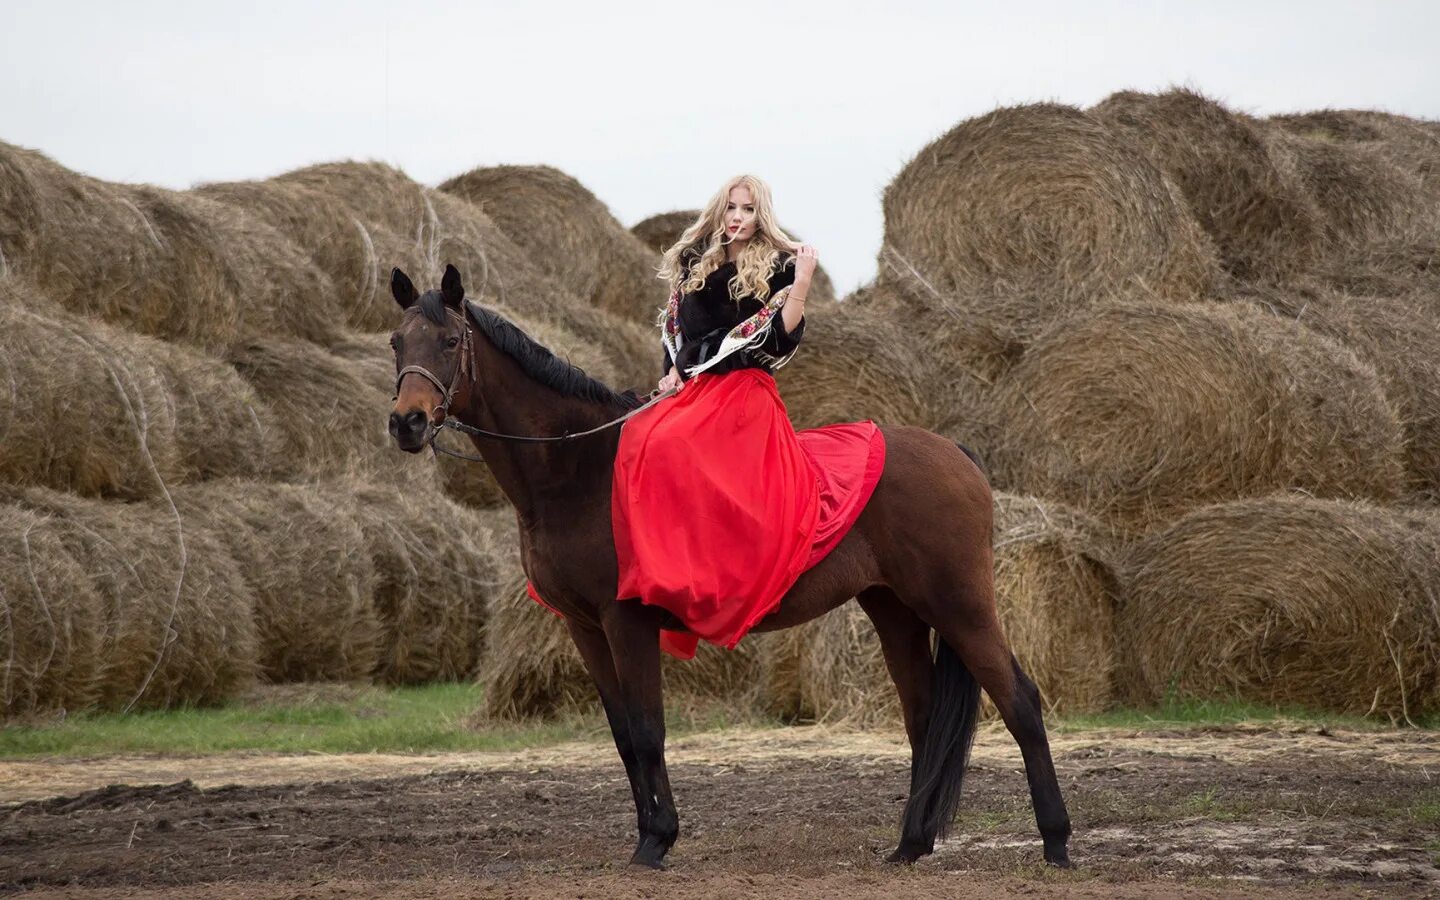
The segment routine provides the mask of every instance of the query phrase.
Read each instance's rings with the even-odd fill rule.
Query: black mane
[[[552,351],[535,341],[513,324],[495,312],[467,299],[464,305],[470,317],[491,342],[514,360],[528,376],[565,396],[630,409],[638,408],[644,402],[631,391],[620,393],[588,375],[581,369],[556,356]],[[422,314],[433,321],[444,322],[446,313],[440,292],[426,292],[418,301]]]

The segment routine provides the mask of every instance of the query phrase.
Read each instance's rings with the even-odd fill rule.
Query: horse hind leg
[[[1070,865],[1067,846],[1071,831],[1069,816],[1058,784],[1042,716],[1041,695],[1035,683],[1026,675],[1007,646],[995,609],[992,587],[988,583],[962,591],[960,607],[943,621],[932,621],[943,642],[952,646],[960,661],[991,697],[1022,753],[1037,823],[1044,845],[1044,859],[1049,863],[1063,868]]]
[[[902,817],[902,836],[899,844],[886,860],[890,862],[910,862],[933,851],[935,833],[922,828],[924,812],[930,804],[931,791],[922,791],[921,786],[927,782],[928,773],[922,765],[933,710],[934,682],[934,664],[931,651],[931,629],[887,587],[877,586],[861,592],[856,599],[875,627],[889,673],[896,687],[912,752],[910,787],[905,813]]]

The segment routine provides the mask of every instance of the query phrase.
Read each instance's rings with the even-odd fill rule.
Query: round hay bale
[[[213,200],[197,193],[167,191],[151,188],[135,189],[148,198],[141,206],[152,222],[185,221],[206,232],[204,236],[223,266],[223,275],[239,306],[239,333],[246,335],[267,335],[329,343],[335,340],[345,321],[342,300],[326,272],[316,266],[309,255],[287,235],[247,209]]]
[[[380,625],[375,606],[376,574],[367,550],[367,542],[348,506],[316,487],[235,481],[183,488],[175,492],[175,501],[188,527],[211,529],[232,554],[254,599],[259,675],[269,682],[362,680],[370,678],[377,666]]]
[[[1435,520],[1358,503],[1278,496],[1221,504],[1197,510],[1132,546],[1124,557],[1119,625],[1122,645],[1146,701],[1176,695],[1239,700],[1408,719],[1440,707],[1440,616],[1435,593],[1440,580],[1440,528]]]
[[[377,577],[374,601],[381,625],[377,678],[395,685],[472,677],[481,662],[484,647],[486,616],[501,588],[503,559],[492,531],[495,519],[451,502],[436,494],[349,479],[336,482],[328,489],[336,502],[344,503],[363,534]]]
[[[300,246],[329,278],[340,296],[345,325],[365,332],[393,327],[399,315],[388,286],[392,267],[404,269],[422,290],[438,285],[447,262],[459,267],[473,296],[504,289],[510,273],[534,270],[526,258],[477,207],[419,184],[399,170],[379,163],[338,162],[307,167],[264,181],[202,185],[194,190],[202,196],[251,210]]]
[[[1302,136],[1272,125],[1262,133],[1283,176],[1304,191],[1317,211],[1327,252],[1394,237],[1435,223],[1433,203],[1426,203],[1420,179],[1398,167],[1378,151],[1360,144],[1345,144]]]
[[[422,486],[435,483],[438,475],[431,459],[398,451],[388,433],[393,375],[385,389],[374,383],[374,374],[360,365],[310,343],[270,338],[243,340],[230,350],[229,361],[272,411],[272,438],[282,450],[278,475],[335,477],[344,474],[362,474],[388,483]]]
[[[1039,687],[1046,708],[1073,713],[1101,711],[1113,705],[1119,696],[1115,682],[1118,659],[1115,624],[1115,596],[1118,589],[1113,570],[1115,541],[1104,526],[1078,510],[1037,498],[996,492],[993,534],[997,607],[1009,644],[1023,668]]]
[[[649,325],[665,301],[666,289],[655,277],[657,255],[626,230],[597,197],[574,178],[550,166],[501,165],[474,169],[443,182],[438,189],[479,206],[530,258],[533,263],[583,301],[623,317]]]
[[[1219,272],[1214,249],[1176,188],[1132,141],[1076,109],[1049,103],[999,109],[959,124],[920,151],[883,192],[885,226],[880,262],[880,281],[895,280],[916,294],[915,284],[924,284],[924,295],[985,297],[984,319],[995,327],[1018,333],[1030,331],[1056,314],[1106,298],[1144,288],[1176,301],[1202,298],[1210,292]]]
[[[1288,276],[1308,266],[1318,250],[1320,223],[1303,190],[1280,174],[1265,143],[1262,126],[1247,117],[1236,115],[1215,101],[1187,89],[1175,89],[1159,94],[1119,91],[1087,110],[1088,114],[1137,142],[1181,191],[1199,223],[1214,242],[1223,267],[1235,278],[1247,281]]]
[[[226,346],[240,332],[242,308],[224,263],[224,253],[205,224],[166,200],[173,193],[154,188],[109,184],[68,170],[40,154],[0,142],[0,175],[7,183],[4,193],[20,201],[0,208],[0,234],[24,235],[1,246],[9,270],[28,277],[68,308],[122,324],[139,331],[213,349]]]
[[[700,215],[701,210],[679,210],[653,215],[632,226],[630,232],[648,247],[657,253],[663,253],[676,243],[685,231]]]
[[[647,246],[659,253],[665,252],[679,240],[685,230],[699,218],[701,210],[684,210],[654,215],[633,226],[630,231]],[[833,282],[823,267],[817,264],[806,301],[817,301],[821,304],[827,304],[837,299]],[[795,240],[802,242],[802,238],[782,224],[780,229]],[[648,321],[652,321],[656,317],[652,315]],[[651,278],[655,274],[652,267]],[[662,292],[662,305],[665,299]]]
[[[1261,306],[1342,343],[1375,368],[1403,429],[1407,492],[1416,499],[1432,503],[1440,502],[1440,355],[1440,319],[1421,298],[1351,296],[1328,291],[1271,291],[1254,298]]]
[[[96,700],[103,709],[158,708],[216,703],[232,696],[253,682],[257,650],[254,595],[224,541],[205,523],[186,519],[166,502],[132,503],[92,500],[40,488],[0,490],[0,499],[48,517],[52,528],[74,560],[82,567],[98,597]]]
[[[1403,490],[1403,435],[1374,369],[1336,342],[1247,306],[1168,307],[1114,304],[1059,323],[1026,354],[995,393],[1002,430],[994,456],[997,479],[1010,489],[1077,505],[1117,528],[1143,530],[1173,518],[1195,505],[1289,489],[1307,490],[1321,496],[1394,500]]]
[[[862,728],[895,726],[903,721],[898,695],[888,675],[878,637],[870,620],[858,603],[847,603],[818,618],[797,627],[774,633],[763,647],[761,706],[766,712],[789,722],[843,723]]]
[[[0,504],[0,661],[0,714],[7,718],[43,710],[63,710],[67,713],[87,708],[96,701],[101,656],[99,646],[101,602],[83,563],[72,557],[62,535],[64,526],[57,527],[47,516],[6,503]]]
[[[1418,177],[1427,196],[1433,201],[1440,200],[1440,127],[1434,122],[1376,110],[1325,109],[1301,113],[1276,115],[1267,118],[1268,122],[1301,137],[1337,143],[1353,143],[1372,147],[1400,168]]]
[[[0,403],[0,479],[15,484],[39,484],[91,496],[138,498],[160,495],[162,483],[178,483],[215,477],[260,475],[269,472],[278,449],[269,436],[273,423],[270,411],[230,366],[189,349],[56,312],[44,315],[32,311],[26,303],[0,299],[0,374],[10,386]],[[0,280],[0,298],[29,296],[16,279]]]
[[[829,304],[807,304],[805,335],[793,360],[777,372],[777,382],[796,428],[808,428],[832,423],[870,419],[890,425],[907,424],[942,430],[975,420],[983,392],[981,381],[952,357],[916,351],[911,318],[869,304],[848,302]]]

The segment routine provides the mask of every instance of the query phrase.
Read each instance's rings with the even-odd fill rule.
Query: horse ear
[[[453,308],[459,309],[464,299],[464,289],[462,285],[460,273],[453,265],[447,264],[441,283],[441,291],[445,304]]]
[[[410,308],[418,298],[418,293],[407,275],[397,267],[392,270],[391,283],[392,294],[399,305],[404,309]]]

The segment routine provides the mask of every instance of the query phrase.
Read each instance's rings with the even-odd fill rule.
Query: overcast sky
[[[791,3],[301,2],[200,3],[0,0],[0,140],[41,150],[64,165],[101,178],[183,188],[204,181],[265,177],[311,163],[346,158],[384,160],[431,184],[479,165],[551,164],[580,179],[627,227],[655,212],[699,206],[728,175],[752,171],[773,185],[781,223],[814,244],[842,294],[873,277],[882,230],[880,192],[912,155],[954,124],[998,106],[1052,99],[1087,107],[1115,90],[1191,86],[1236,108],[1258,114],[1329,107],[1377,108],[1440,120],[1440,2],[1182,2]]]

